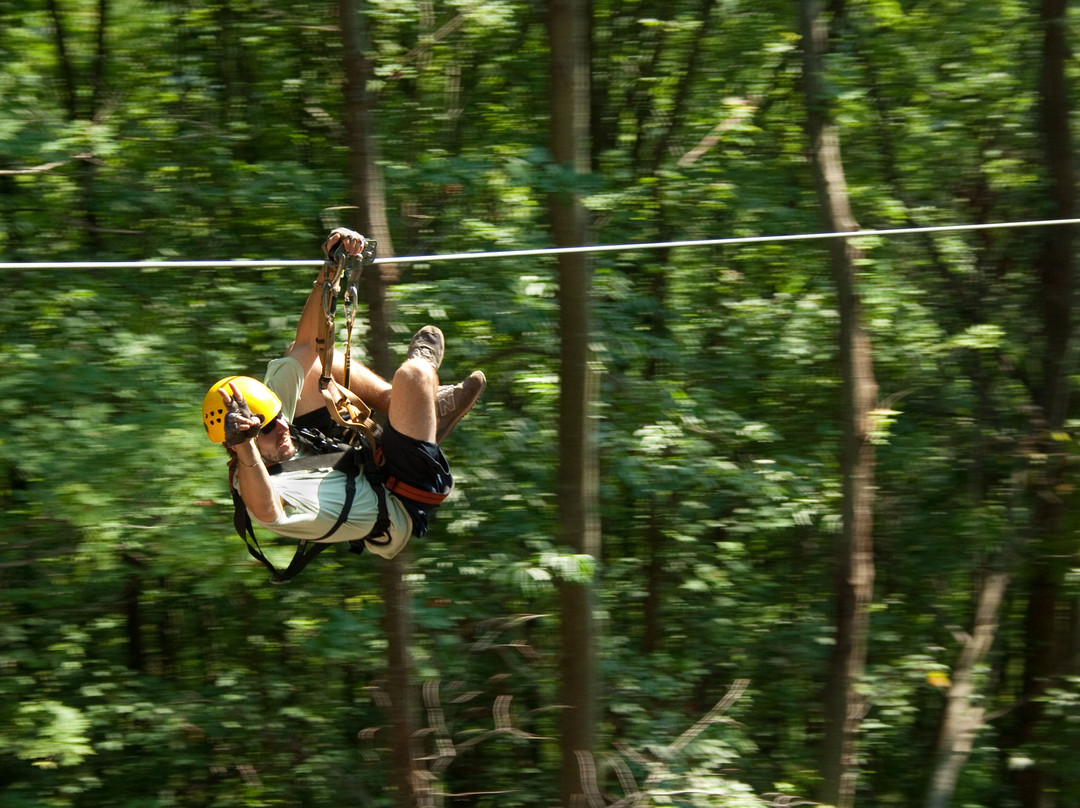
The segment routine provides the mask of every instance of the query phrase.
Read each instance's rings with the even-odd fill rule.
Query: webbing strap
[[[344,450],[332,453],[311,455],[271,466],[267,470],[270,475],[274,476],[285,471],[295,471],[331,467],[346,474],[344,503],[332,527],[320,537],[307,541],[324,542],[334,534],[348,518],[356,494],[356,479],[362,468],[361,458],[356,456],[363,453],[363,449],[349,447]],[[379,496],[379,517],[385,512],[385,505]],[[372,488],[378,492],[383,487],[380,482],[372,482]],[[376,527],[379,521],[377,516]]]
[[[349,256],[342,249],[332,253],[324,266],[326,274],[322,292],[323,315],[316,341],[322,367],[319,385],[326,407],[335,421],[348,430],[359,431],[374,445],[370,408],[350,390],[351,352],[351,337],[358,304],[358,285],[364,266],[374,263],[377,244],[376,240],[364,239],[360,257]],[[343,300],[347,323],[347,337],[343,352],[344,358],[343,383],[339,385],[332,377],[335,352],[334,326],[338,296],[344,275],[346,287]]]
[[[386,491],[383,474],[376,464],[370,445],[361,442],[360,446],[342,446],[341,450],[306,456],[269,467],[267,471],[273,476],[283,472],[332,467],[346,474],[344,504],[332,527],[318,539],[299,540],[292,559],[284,570],[278,570],[261,549],[248,512],[237,490],[230,486],[234,504],[234,527],[247,546],[249,554],[270,571],[272,583],[286,583],[297,575],[321,552],[330,545],[325,542],[347,521],[355,496],[358,476],[362,472],[376,494],[378,504],[376,518],[370,532],[361,539],[349,541],[351,552],[361,553],[366,543],[386,547],[391,541],[389,530],[391,523],[386,502]]]
[[[302,571],[312,559],[330,545],[301,540],[298,544],[292,559],[284,570],[278,570],[261,549],[249,515],[238,492],[232,488],[234,504],[234,525],[238,533],[244,541],[250,555],[261,563],[271,573],[271,581],[276,584],[286,583]]]
[[[348,430],[366,431],[370,435],[370,418],[371,410],[364,402],[345,386],[339,385],[332,379],[323,376],[319,383],[325,406],[335,422]]]
[[[440,505],[447,497],[449,493],[438,493],[415,487],[392,476],[386,478],[385,487],[394,494],[434,507]]]
[[[322,536],[314,541],[320,542],[324,541],[334,534],[346,520],[348,516],[355,496],[356,488],[356,474],[349,474],[346,479],[345,492],[345,500],[341,511],[332,527]]]

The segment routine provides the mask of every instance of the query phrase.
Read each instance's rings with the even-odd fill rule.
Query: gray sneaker
[[[417,332],[412,339],[407,354],[407,359],[421,358],[431,363],[437,371],[440,367],[444,353],[444,339],[443,334],[439,328],[432,325],[426,325]]]
[[[487,379],[482,371],[476,370],[456,385],[441,385],[436,395],[437,422],[436,431],[436,442],[441,443],[473,406],[485,388]]]

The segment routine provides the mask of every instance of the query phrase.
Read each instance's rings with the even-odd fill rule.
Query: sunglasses
[[[279,421],[283,419],[283,414],[280,410],[277,415],[258,431],[260,435],[268,435],[275,430]]]

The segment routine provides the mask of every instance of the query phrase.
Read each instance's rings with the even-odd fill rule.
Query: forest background
[[[459,484],[429,533],[396,562],[327,551],[292,584],[273,587],[233,533],[223,453],[204,438],[198,407],[207,386],[228,373],[259,374],[287,343],[316,268],[2,269],[0,305],[0,806],[742,806],[822,801],[840,805],[1062,808],[1080,805],[1080,568],[1077,558],[1072,225],[604,252],[572,259],[541,257],[385,264],[367,274],[368,327],[354,341],[354,356],[385,369],[424,322],[439,323],[449,339],[444,381],[484,368],[486,396],[445,444]],[[269,2],[262,0],[6,0],[0,7],[0,261],[313,259],[329,227],[346,224],[378,237],[381,257],[645,242],[1072,218],[1075,214],[1076,9],[1062,0],[700,0]]]

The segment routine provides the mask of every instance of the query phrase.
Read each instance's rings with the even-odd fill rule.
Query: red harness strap
[[[440,505],[446,498],[448,494],[435,493],[418,488],[402,481],[392,476],[388,476],[385,483],[385,487],[394,494],[432,507]]]

